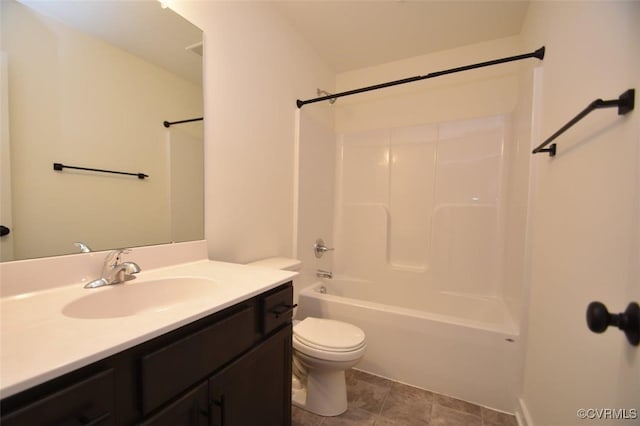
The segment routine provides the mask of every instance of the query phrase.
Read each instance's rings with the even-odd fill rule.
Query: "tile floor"
[[[466,402],[378,377],[355,370],[347,371],[348,410],[340,416],[332,417],[321,417],[293,406],[292,412],[293,426],[424,426],[518,426],[515,417]]]

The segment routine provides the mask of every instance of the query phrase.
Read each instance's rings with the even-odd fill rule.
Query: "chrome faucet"
[[[120,263],[121,255],[129,253],[130,249],[117,249],[108,253],[104,261],[101,278],[95,280],[88,283],[83,287],[88,288],[94,288],[121,283],[134,278],[133,275],[141,271],[140,267],[136,263],[128,261]]]
[[[325,245],[324,241],[320,238],[319,238],[315,241],[314,246],[314,253],[316,258],[321,258],[325,252],[334,250],[334,248],[330,248]]]
[[[329,271],[318,269],[316,272],[316,276],[320,278],[324,278],[331,279],[333,278],[333,275],[331,271]]]

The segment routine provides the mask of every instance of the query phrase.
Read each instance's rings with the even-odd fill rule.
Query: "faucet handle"
[[[330,248],[326,247],[324,241],[320,238],[319,238],[315,241],[314,245],[314,249],[315,257],[320,259],[325,252],[334,250],[334,248]]]
[[[118,264],[120,260],[120,256],[124,254],[128,254],[131,250],[128,248],[121,248],[119,249],[115,249],[108,253],[105,259],[105,266],[114,266]]]

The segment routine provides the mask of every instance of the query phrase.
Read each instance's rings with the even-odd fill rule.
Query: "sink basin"
[[[126,317],[144,312],[165,310],[188,301],[201,298],[212,291],[216,285],[214,281],[203,278],[186,277],[139,281],[133,280],[125,283],[112,285],[89,290],[87,295],[65,305],[62,311],[67,317],[92,319]]]

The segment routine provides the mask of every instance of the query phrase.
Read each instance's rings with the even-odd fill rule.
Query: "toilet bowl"
[[[292,404],[321,416],[335,416],[347,411],[347,399],[345,371],[358,363],[366,351],[365,333],[354,325],[339,321],[320,318],[309,317],[301,321],[294,320],[292,344],[293,344]],[[299,271],[302,265],[300,261],[296,259],[278,257],[259,260],[248,265],[264,268]],[[297,281],[293,278],[294,302],[297,302]]]
[[[359,328],[344,322],[320,318],[309,317],[293,325],[293,355],[294,372],[292,398],[292,404],[309,411],[324,416],[336,416],[347,410],[347,400],[345,370],[352,367],[358,363],[366,351],[365,333]]]

